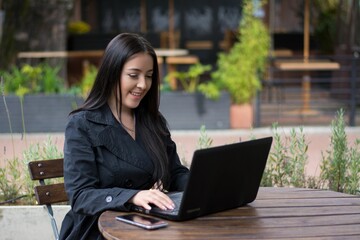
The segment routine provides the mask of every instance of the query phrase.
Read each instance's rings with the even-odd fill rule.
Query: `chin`
[[[126,105],[126,107],[130,109],[134,109],[138,107],[140,103],[134,103]]]

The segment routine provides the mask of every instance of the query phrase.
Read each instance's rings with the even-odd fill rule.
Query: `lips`
[[[143,93],[136,92],[132,92],[131,90],[130,94],[136,97],[140,97],[142,94]]]

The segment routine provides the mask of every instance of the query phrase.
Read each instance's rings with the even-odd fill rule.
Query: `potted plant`
[[[221,53],[218,55],[217,68],[211,75],[212,78],[210,82],[202,84],[198,87],[209,97],[214,98],[218,97],[221,90],[225,90],[229,92],[231,98],[230,117],[230,126],[233,128],[247,128],[252,126],[253,117],[252,102],[257,93],[261,88],[261,79],[265,71],[266,63],[269,54],[270,40],[270,36],[268,30],[262,20],[254,15],[256,8],[253,1],[249,0],[244,0],[243,3],[242,17],[239,24],[237,38],[238,40],[229,51],[228,53]],[[244,107],[249,113],[247,118],[245,113],[240,112]],[[244,120],[250,121],[247,124]]]
[[[200,63],[191,65],[186,71],[174,71],[170,73],[165,77],[165,81],[162,85],[162,89],[160,105],[160,110],[166,117],[170,125],[171,129],[199,129],[201,125],[205,125],[207,129],[225,129],[229,128],[229,113],[230,99],[228,93],[223,94],[217,99],[207,99],[204,94],[198,91],[199,84],[202,77],[211,70],[211,65],[204,65]],[[176,90],[171,89],[169,83],[174,77],[179,83],[180,87]]]

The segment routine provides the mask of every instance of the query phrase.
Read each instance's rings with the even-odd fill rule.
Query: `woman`
[[[157,57],[153,48],[145,39],[135,34],[124,33],[118,35],[110,42],[105,50],[102,62],[93,86],[87,98],[82,106],[71,113],[65,132],[64,161],[64,180],[71,207],[62,224],[60,239],[102,239],[97,226],[98,216],[106,210],[129,211],[127,203],[132,203],[150,209],[152,204],[165,210],[174,208],[173,202],[165,195],[163,191],[182,191],[187,181],[189,170],[181,164],[165,120],[159,112],[159,75]]]

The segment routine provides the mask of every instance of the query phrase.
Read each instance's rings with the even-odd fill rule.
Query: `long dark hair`
[[[120,88],[120,78],[123,67],[127,60],[136,53],[147,53],[153,58],[153,65],[152,84],[149,90],[135,110],[136,114],[136,127],[146,148],[152,159],[155,167],[153,177],[154,183],[160,179],[166,189],[169,185],[169,167],[166,149],[166,135],[168,135],[167,124],[165,120],[159,112],[160,85],[159,70],[156,53],[150,43],[144,38],[136,34],[130,33],[122,33],[113,38],[107,46],[104,53],[97,75],[92,88],[88,96],[81,107],[73,111],[72,113],[84,110],[92,110],[97,109],[105,105],[113,92],[119,92],[119,94],[115,94],[116,98],[117,108],[119,114],[121,111],[121,91],[115,91]]]

